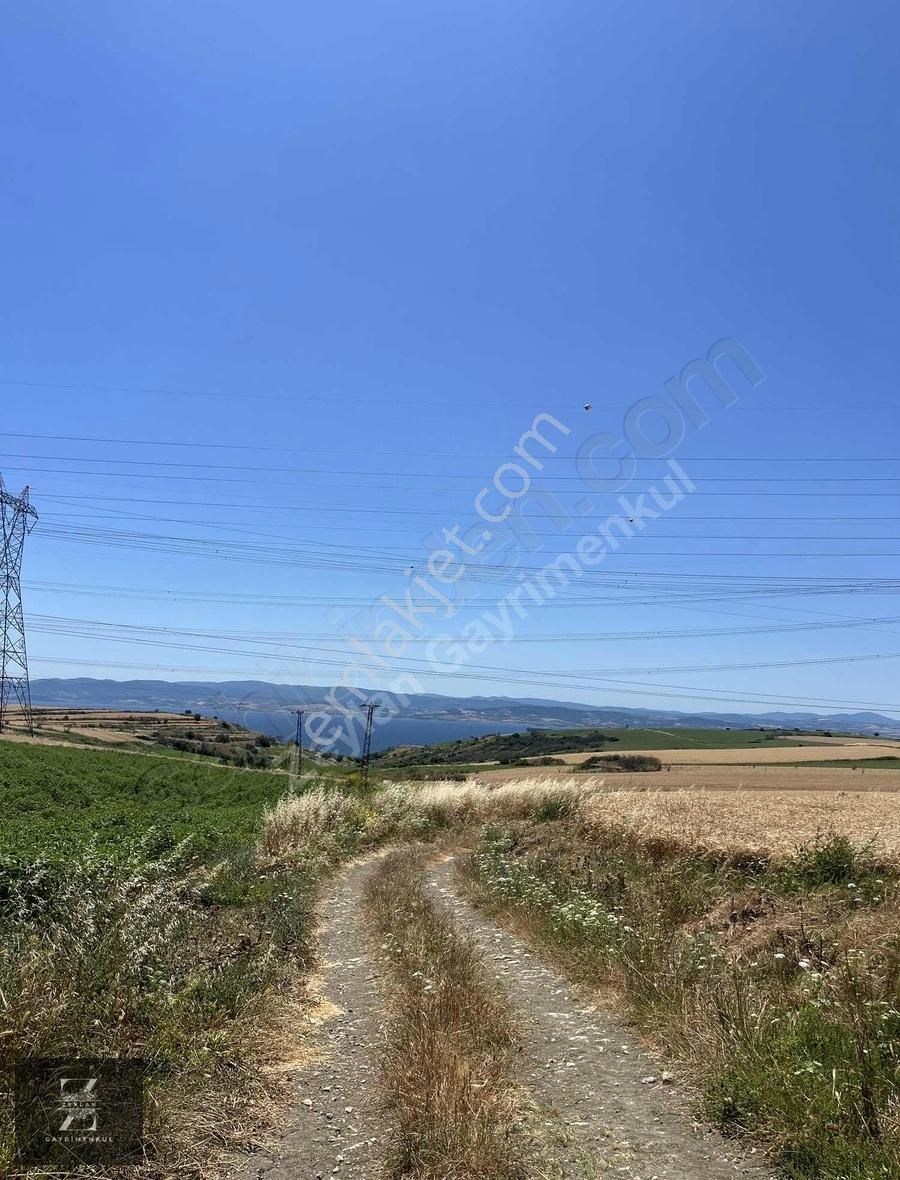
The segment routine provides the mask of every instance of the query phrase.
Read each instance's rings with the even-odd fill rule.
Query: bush
[[[595,755],[588,758],[576,768],[581,771],[592,770],[601,770],[609,772],[646,772],[661,771],[662,763],[660,759],[652,755],[632,754],[615,754],[613,755]]]

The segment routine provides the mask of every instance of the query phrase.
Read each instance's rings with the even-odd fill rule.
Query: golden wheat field
[[[756,790],[768,791],[877,792],[900,792],[900,771],[843,767],[822,767],[810,764],[800,766],[702,765],[676,765],[657,772],[618,773],[605,775],[605,781],[609,789],[643,791],[705,790],[722,792]],[[538,772],[543,777],[557,776],[564,780],[581,781],[582,775],[573,776],[571,766],[532,768],[499,768],[480,772],[478,781],[500,783],[535,777]]]
[[[493,771],[464,786],[443,784],[423,789],[423,801],[442,799],[471,807],[474,813],[491,819],[526,809],[528,797],[568,796],[586,822],[625,824],[646,836],[672,836],[686,843],[715,847],[763,849],[784,854],[824,833],[838,832],[891,857],[900,856],[900,795],[896,789],[878,789],[890,775],[880,771],[855,773],[873,784],[866,790],[822,789],[821,785],[798,789],[758,786],[716,786],[712,768],[708,768],[710,785],[653,789],[661,774],[597,776],[548,775],[537,778],[500,779]],[[855,772],[838,771],[842,777]]]
[[[815,746],[805,744],[778,747],[695,749],[663,749],[627,750],[628,754],[649,755],[659,758],[663,763],[674,765],[692,764],[749,765],[879,758],[884,757],[900,758],[900,743],[874,742],[866,739],[852,740],[846,739],[839,742],[831,741],[827,745]],[[578,765],[594,755],[588,751],[557,755],[561,760],[570,765]],[[615,751],[607,750],[594,752],[608,755]]]
[[[569,814],[576,814],[588,824],[624,824],[644,836],[671,836],[687,844],[734,849],[765,849],[775,854],[789,853],[820,835],[839,833],[880,853],[900,858],[900,795],[895,791],[862,791],[730,789],[635,790],[612,785],[609,777],[551,775],[538,777],[486,781],[486,777],[464,783],[446,781],[419,786],[415,784],[386,784],[375,797],[375,811],[403,829],[415,830],[425,817],[442,816],[447,823],[490,822],[533,817],[536,810],[555,802],[568,802]],[[278,814],[267,816],[267,830],[275,845],[297,841],[297,830],[305,840],[308,823],[323,827],[322,808],[333,808],[335,802],[304,797],[279,806]]]
[[[876,790],[856,793],[815,790],[791,791],[742,790],[653,792],[613,791],[592,795],[582,806],[586,818],[621,821],[648,833],[673,836],[687,842],[718,846],[760,848],[786,852],[824,832],[839,832],[860,843],[870,843],[877,850],[900,856],[900,799],[896,793]]]

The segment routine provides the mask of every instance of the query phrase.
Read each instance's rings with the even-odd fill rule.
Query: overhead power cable
[[[88,436],[0,431],[0,437],[44,441],[83,443],[123,446],[158,447],[203,450],[222,450],[305,455],[318,455],[322,454],[410,458],[410,449],[388,451],[371,448],[357,449],[346,447],[328,448],[317,445],[305,448],[249,443],[227,443],[179,439],[115,438],[100,436]],[[900,462],[900,458],[892,456],[824,456],[793,455],[725,456],[721,457],[685,455],[679,452],[674,457],[686,462],[801,462],[806,463],[883,462]],[[506,460],[515,461],[517,457],[513,451],[505,454],[497,452],[464,453],[457,451],[431,452],[417,449],[414,454],[419,458],[446,459],[454,461],[482,460],[499,464]],[[542,450],[537,455],[541,463],[572,462],[574,457],[570,454]],[[665,462],[665,458],[639,457],[638,460],[644,462]],[[855,413],[863,407],[854,407]]]
[[[341,469],[328,467],[279,467],[266,464],[221,464],[164,460],[125,459],[103,456],[90,457],[3,452],[0,457],[42,462],[95,463],[131,467],[156,467],[198,470],[255,472],[262,480],[272,473],[372,477],[395,476],[407,479],[445,479],[457,473],[451,472]],[[695,476],[692,482],[755,482],[765,480],[780,482],[892,482],[898,480],[900,476],[874,476],[820,475],[798,478],[767,473],[756,476],[734,477]],[[773,463],[796,462],[872,464],[876,462],[897,464],[900,459],[863,457],[843,460],[773,458],[753,459],[731,457],[687,457],[678,455],[672,457],[683,463],[718,463],[733,467],[735,463]],[[522,469],[541,486],[562,482],[585,483],[583,474],[557,475],[526,466]],[[476,481],[493,479],[494,472],[482,473],[458,472],[459,478]],[[61,472],[67,474],[97,474],[145,477],[143,473],[129,472]],[[665,458],[637,458],[633,461],[663,465],[662,474],[666,474]],[[494,459],[500,468],[511,462],[520,467],[524,461],[515,456],[508,460]],[[572,464],[576,463],[575,457],[556,455],[556,459],[566,459]],[[612,454],[606,461],[618,465],[621,459]],[[458,462],[462,456],[446,456]],[[545,456],[541,455],[538,460],[543,464]]]
[[[4,470],[28,475],[43,474],[98,478],[158,480],[169,482],[245,484],[297,488],[296,481],[271,480],[265,470],[259,470],[256,478],[186,475],[150,472],[80,470],[76,472],[59,468],[23,467],[4,465]],[[770,485],[774,483],[807,484],[887,483],[900,482],[900,476],[884,477],[852,477],[836,476],[786,477],[764,474],[752,477],[691,475],[693,485],[747,483]],[[404,482],[396,484],[372,484],[358,485],[361,490],[409,490],[409,481],[415,479],[447,479],[447,474],[399,472],[386,473],[345,469],[296,468],[292,469],[273,469],[318,477],[329,476],[358,479],[386,474],[401,477]],[[542,477],[535,481],[535,491],[544,486],[558,495],[583,495],[590,490],[590,482],[580,475]],[[896,492],[845,493],[826,489],[816,492],[794,493],[768,492],[715,492],[716,495],[865,495],[880,496],[900,494]],[[492,478],[492,473],[471,477],[472,483],[457,487],[431,487],[426,490],[445,493],[477,493],[480,489],[472,485],[483,483],[489,485]],[[579,485],[569,490],[554,487],[553,480]],[[602,482],[607,477],[596,475],[597,482]],[[705,493],[691,491],[691,496]],[[614,494],[600,491],[594,494]],[[643,478],[655,478],[649,474]]]
[[[581,400],[576,397],[551,403],[545,400],[532,402],[502,401],[447,399],[401,398],[396,396],[372,398],[356,398],[345,390],[322,393],[291,393],[203,391],[147,386],[81,384],[0,379],[0,386],[24,388],[66,390],[92,393],[212,399],[285,402],[302,405],[308,402],[332,404],[341,411],[349,404],[360,406],[414,406],[422,409],[446,407],[454,410],[463,407],[498,407],[510,410],[537,409],[547,411],[555,408],[581,412]],[[820,402],[814,405],[777,405],[777,412],[847,413],[848,409],[855,413],[863,410],[896,411],[896,405],[866,405],[855,402],[850,406],[831,406]],[[600,403],[592,399],[593,408],[598,411],[605,409],[629,409],[636,399],[613,403]],[[760,405],[748,397],[742,401],[742,408],[772,411],[770,405]]]
[[[294,646],[301,640],[343,639],[347,642],[352,636],[306,636],[288,633],[273,635],[254,631],[228,632],[217,629],[200,629],[117,623],[96,620],[37,614],[32,616],[36,626],[43,628],[66,628],[72,626],[95,628],[99,638],[109,639],[123,637],[128,640],[132,635],[175,636],[233,643],[248,640],[278,649]],[[868,662],[900,658],[897,652],[768,661],[699,665],[653,666],[634,668],[604,668],[605,672],[620,675],[666,674],[684,672],[735,671],[841,663]],[[556,635],[549,638],[556,642],[591,640],[596,636]],[[585,676],[591,680],[595,677],[586,670],[554,674]],[[809,630],[811,625],[796,625],[781,630]],[[304,648],[303,650],[331,650],[336,653],[341,649]],[[508,669],[517,673],[528,669]],[[484,665],[471,665],[483,669]],[[369,639],[370,644],[379,640]]]

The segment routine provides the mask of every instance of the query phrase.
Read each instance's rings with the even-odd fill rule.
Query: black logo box
[[[79,1164],[137,1163],[142,1159],[145,1064],[141,1059],[57,1058],[30,1058],[17,1062],[14,1068],[16,1162],[49,1165],[61,1171],[70,1171]]]

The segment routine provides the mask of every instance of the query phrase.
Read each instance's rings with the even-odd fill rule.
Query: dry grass
[[[900,772],[874,768],[826,767],[811,762],[800,766],[730,765],[666,765],[662,772],[618,774],[615,781],[615,789],[652,790],[774,790],[849,791],[900,791]],[[477,780],[482,783],[512,783],[539,775],[567,778],[574,772],[571,766],[554,767],[506,768],[480,772]]]
[[[393,1149],[389,1175],[426,1180],[520,1180],[528,1174],[521,1146],[512,1135],[518,1115],[518,1096],[510,1076],[519,1037],[510,1009],[483,965],[480,954],[427,895],[421,883],[421,865],[413,853],[399,851],[384,860],[366,892],[366,908],[381,941],[391,989],[388,996],[389,1018],[382,1061],[386,1105],[393,1125]]]
[[[512,922],[578,980],[595,987],[615,989],[626,1012],[662,1053],[676,1060],[705,1117],[730,1134],[753,1136],[793,1180],[865,1180],[900,1175],[900,1140],[896,1081],[900,1070],[900,941],[897,934],[900,878],[896,865],[875,857],[840,836],[823,836],[790,854],[767,859],[740,850],[724,857],[715,846],[734,844],[732,832],[719,839],[686,800],[662,796],[685,805],[668,836],[653,809],[585,822],[585,812],[559,823],[488,824],[469,863],[475,900]],[[649,797],[609,795],[587,799],[587,816],[598,802],[636,804]]]
[[[366,812],[359,800],[339,792],[318,786],[307,790],[302,794],[289,794],[281,798],[275,806],[264,813],[258,853],[263,862],[279,862],[292,859],[299,855],[305,857],[312,848],[325,849],[330,856],[355,847],[359,842],[366,824]]]
[[[710,789],[648,790],[645,785],[662,777],[658,773],[647,775],[518,777],[504,780],[388,785],[365,802],[322,790],[286,797],[265,815],[261,847],[265,859],[284,860],[299,855],[324,836],[338,847],[375,845],[391,839],[427,838],[442,830],[493,821],[554,818],[577,814],[589,825],[622,824],[643,836],[672,837],[687,846],[764,849],[776,854],[788,853],[824,832],[836,832],[891,856],[900,854],[900,810],[895,792],[873,790],[850,792],[819,790]],[[633,790],[627,785],[631,778],[642,778],[645,789]]]
[[[120,848],[113,857],[87,847],[78,858],[22,864],[11,860],[0,866],[0,1069],[5,1076],[16,1060],[59,1055],[142,1058],[147,1068],[144,1177],[205,1176],[220,1158],[251,1146],[287,1105],[291,1089],[278,1059],[302,1055],[302,1015],[308,1006],[304,977],[310,964],[311,906],[319,868],[313,860],[288,872],[260,871],[247,850],[212,866],[197,860],[187,843],[152,858],[143,846]],[[9,1163],[13,1148],[10,1104],[0,1101],[0,1175]]]

